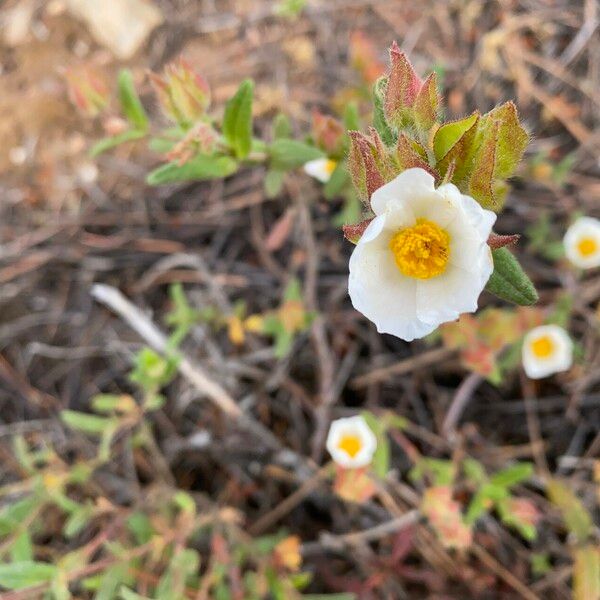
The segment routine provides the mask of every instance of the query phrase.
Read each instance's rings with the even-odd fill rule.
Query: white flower
[[[534,328],[526,334],[523,345],[522,354],[523,367],[528,377],[532,379],[539,379],[560,372],[568,370],[572,364],[573,344],[567,332],[562,328],[556,325],[545,325]]]
[[[358,415],[353,417],[339,419],[331,423],[326,443],[327,449],[336,463],[343,468],[358,468],[366,466],[370,463],[377,446],[376,437],[362,416]]]
[[[566,254],[569,260],[576,266],[585,269],[592,268],[600,266],[600,220],[589,217],[581,217],[572,224],[568,229],[564,238],[564,245]]]
[[[376,324],[379,333],[390,333],[408,341],[428,335],[442,323],[457,319],[461,313],[477,310],[477,301],[493,270],[493,261],[487,241],[496,218],[494,213],[484,209],[472,198],[463,194],[452,184],[445,184],[435,190],[433,177],[423,169],[413,168],[404,171],[397,177],[374,192],[371,198],[371,206],[376,216],[365,230],[350,259],[349,293],[354,307]]]
[[[337,165],[337,162],[328,158],[318,158],[305,163],[303,167],[304,171],[310,176],[316,179],[322,183],[327,183],[331,176]]]

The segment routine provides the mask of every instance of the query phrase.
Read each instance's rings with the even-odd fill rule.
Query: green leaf
[[[425,132],[429,131],[437,121],[439,110],[439,95],[438,90],[437,77],[435,73],[431,73],[423,84],[415,99],[413,108],[415,121],[418,128]]]
[[[285,139],[290,138],[292,131],[291,125],[289,119],[286,115],[282,113],[278,113],[274,119],[272,127],[273,131],[272,135],[273,139]]]
[[[346,104],[344,111],[343,117],[343,121],[344,125],[347,130],[360,130],[360,119],[358,107],[357,103],[352,101]]]
[[[269,146],[268,151],[271,157],[271,164],[272,168],[283,171],[290,170],[301,166],[311,160],[324,157],[325,155],[321,150],[315,147],[299,141],[288,139],[277,139]]]
[[[384,95],[387,84],[387,77],[382,77],[374,84],[373,94],[374,108],[373,121],[373,125],[386,145],[391,146],[395,143],[397,136],[388,123],[385,116],[384,107]]]
[[[40,501],[38,497],[34,495],[29,496],[5,507],[0,511],[0,537],[8,536],[20,526],[39,505]]]
[[[341,194],[345,187],[350,183],[350,179],[347,167],[344,161],[337,162],[337,164],[329,179],[323,189],[323,193],[326,199],[332,199]]]
[[[118,79],[118,83],[119,97],[124,115],[131,124],[134,129],[144,131],[148,129],[148,118],[137,94],[133,81],[133,77],[131,71],[127,69],[124,69],[119,72]]]
[[[114,427],[115,419],[98,416],[71,410],[63,410],[60,414],[61,420],[67,425],[72,428],[86,433],[97,434],[101,434],[108,428]]]
[[[94,144],[90,150],[90,156],[95,157],[107,151],[126,142],[140,139],[146,136],[146,131],[131,129],[114,136],[105,138]]]
[[[531,305],[536,303],[539,298],[534,286],[519,264],[517,260],[507,248],[500,248],[492,251],[494,266],[494,270],[486,286],[486,290],[504,300],[520,305]]]
[[[531,478],[534,472],[532,463],[520,462],[496,473],[490,478],[490,482],[495,485],[505,487],[507,488]]]
[[[90,520],[94,513],[94,507],[89,504],[85,505],[82,505],[72,512],[66,522],[63,528],[63,532],[66,537],[71,538],[78,534],[87,524]]]
[[[223,119],[222,130],[225,138],[234,151],[236,156],[241,159],[246,157],[250,152],[252,144],[252,107],[254,83],[251,80],[247,79],[242,82],[235,95],[227,102]]]
[[[441,161],[450,151],[477,122],[479,118],[479,114],[476,112],[465,118],[450,122],[443,125],[437,130],[434,136],[433,145],[436,160]]]
[[[119,597],[123,600],[152,600],[149,597],[138,594],[130,589],[126,587],[122,587],[119,591]]]
[[[137,543],[140,545],[146,544],[151,539],[154,534],[154,529],[147,515],[139,511],[131,514],[126,522],[128,528],[135,538]]]
[[[497,124],[496,159],[494,169],[494,177],[498,179],[504,179],[511,176],[522,156],[529,141],[529,136],[520,123],[515,105],[511,102],[507,102],[495,108],[482,117],[481,125],[484,130],[490,128],[493,123]]]
[[[267,198],[271,199],[277,197],[281,191],[283,186],[285,173],[284,171],[273,169],[267,171],[264,181],[264,187]]]
[[[126,563],[120,563],[106,570],[102,578],[100,585],[96,594],[93,600],[112,600],[117,597],[116,595],[118,590],[121,585],[128,577],[128,573],[129,565]]]
[[[568,529],[580,543],[584,543],[593,532],[593,522],[590,514],[582,503],[572,490],[560,481],[556,480],[552,480],[547,483],[546,491],[551,502],[558,507],[562,514],[565,523]]]
[[[182,165],[180,165],[174,162],[163,165],[152,171],[148,174],[146,182],[150,185],[158,185],[177,182],[190,181],[198,181],[210,179],[227,177],[236,171],[238,166],[237,162],[232,158],[224,156],[199,155]]]
[[[486,474],[483,466],[480,462],[472,458],[468,458],[463,461],[462,467],[465,474],[470,480],[476,483],[482,483],[486,478]]]
[[[597,545],[591,544],[575,550],[573,574],[573,584],[574,600],[598,600],[600,597],[600,550]]]
[[[18,589],[22,589],[44,583],[50,582],[57,573],[59,569],[54,565],[45,563],[30,561],[21,561],[8,564],[0,564],[0,586],[11,590]]]
[[[10,548],[10,553],[11,561],[14,562],[31,561],[33,558],[33,548],[30,534],[27,530],[23,530],[16,538]]]

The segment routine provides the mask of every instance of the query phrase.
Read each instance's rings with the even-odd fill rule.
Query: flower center
[[[534,340],[531,344],[531,349],[534,355],[538,358],[543,359],[550,357],[554,351],[554,342],[548,335],[544,335]]]
[[[435,223],[423,218],[417,220],[416,225],[398,231],[390,241],[389,246],[394,256],[397,267],[404,275],[419,279],[427,279],[441,275],[446,269],[450,252],[450,235]]]
[[[585,257],[588,257],[597,253],[599,248],[596,240],[590,237],[585,237],[587,238],[583,238],[578,242],[577,247],[580,254]]]
[[[339,449],[342,450],[352,458],[356,456],[362,447],[362,443],[360,438],[355,434],[346,434],[341,437],[338,446]]]
[[[325,163],[324,168],[325,172],[329,175],[331,175],[335,169],[337,165],[336,161],[331,159],[327,159]]]

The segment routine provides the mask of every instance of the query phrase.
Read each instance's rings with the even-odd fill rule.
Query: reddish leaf
[[[343,229],[344,236],[346,239],[354,244],[357,244],[365,230],[373,219],[367,219],[359,223],[350,225],[343,225],[342,229]]]

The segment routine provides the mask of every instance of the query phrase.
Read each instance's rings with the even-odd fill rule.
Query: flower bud
[[[165,67],[163,77],[151,72],[150,77],[162,109],[165,115],[173,121],[181,125],[188,125],[200,119],[204,116],[210,102],[210,91],[207,83],[199,74],[194,71],[189,63],[181,57]]]
[[[109,100],[109,90],[103,81],[94,73],[88,69],[85,68],[81,69],[69,69],[64,74],[67,83],[69,96],[71,101],[81,113],[89,117],[95,117],[99,115],[107,105]]]
[[[421,80],[417,75],[405,54],[401,52],[397,44],[393,41],[390,51],[391,68],[387,83],[384,100],[384,110],[387,122],[398,128],[404,127],[410,119],[411,109],[423,84]]]
[[[344,149],[344,135],[345,131],[343,125],[337,119],[321,113],[315,110],[312,114],[312,136],[316,145],[321,149],[329,156],[338,156],[342,154]]]

